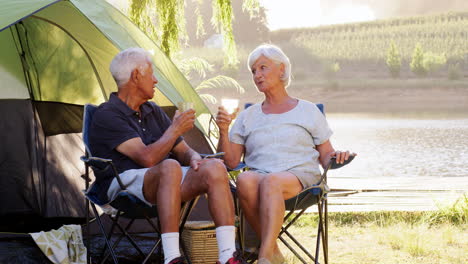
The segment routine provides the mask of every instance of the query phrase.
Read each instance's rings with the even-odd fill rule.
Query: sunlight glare
[[[268,26],[269,30],[275,30],[283,28],[309,27],[316,26],[319,24],[322,12],[319,0],[291,0],[287,1],[281,0],[260,0],[260,4],[265,7],[267,16]]]
[[[269,30],[275,30],[284,28],[315,27],[321,25],[348,23],[364,21],[375,20],[375,15],[372,9],[368,5],[350,4],[341,4],[334,7],[322,5],[320,4],[324,1],[316,0],[291,0],[287,1],[281,0],[260,0],[261,5],[265,7]]]
[[[322,16],[322,21],[319,23],[323,25],[330,24],[337,24],[357,22],[375,20],[375,14],[369,6],[363,5],[347,5],[338,7],[330,12],[330,15]]]

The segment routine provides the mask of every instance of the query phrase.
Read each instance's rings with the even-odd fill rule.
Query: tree
[[[389,48],[387,52],[387,56],[386,63],[392,77],[395,78],[399,77],[401,68],[401,56],[397,47],[394,41],[392,41]]]
[[[269,32],[267,25],[266,11],[264,7],[259,6],[254,10],[250,9],[246,9],[246,1],[241,1],[237,0],[232,2],[233,13],[234,19],[232,20],[234,36],[237,43],[256,42],[255,43],[267,41]],[[216,33],[214,28],[206,28],[202,26],[210,24],[210,18],[212,15],[212,7],[210,1],[203,1],[201,5],[199,4],[199,0],[186,1],[185,13],[186,11],[187,28],[189,39],[189,45],[202,45],[205,40]],[[205,14],[202,16],[199,14]]]
[[[417,43],[413,52],[412,60],[410,64],[411,71],[419,77],[423,77],[427,75],[427,72],[424,66],[424,52],[420,44],[421,43]]]
[[[180,40],[187,42],[188,38],[186,28],[185,7],[185,1],[193,1],[196,5],[194,12],[197,17],[197,30],[198,34],[202,34],[204,30],[204,24],[200,13],[200,9],[204,0],[129,0],[131,3],[130,8],[129,17],[156,42],[160,44],[162,50],[169,56],[180,48]],[[233,18],[233,10],[231,0],[212,0],[212,15],[211,22],[216,31],[223,35],[223,49],[225,57],[225,66],[233,66],[238,63],[236,46],[234,38],[232,22]],[[252,17],[258,13],[260,6],[258,0],[243,0],[243,8],[249,11]],[[158,23],[154,23],[157,19]]]

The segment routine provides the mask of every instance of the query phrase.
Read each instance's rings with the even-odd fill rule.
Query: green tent
[[[152,53],[155,66],[155,74],[159,81],[154,101],[170,110],[179,101],[193,101],[198,116],[197,123],[199,135],[205,135],[210,116],[209,111],[193,88],[176,67],[154,43],[120,12],[103,0],[1,0],[0,15],[0,196],[0,216],[36,215],[43,217],[84,217],[85,211],[81,190],[85,187],[80,177],[85,169],[79,158],[84,152],[80,136],[83,105],[87,103],[99,104],[107,100],[110,93],[116,90],[116,85],[108,69],[111,60],[119,51],[131,47],[142,47]],[[209,147],[205,140],[203,148]]]

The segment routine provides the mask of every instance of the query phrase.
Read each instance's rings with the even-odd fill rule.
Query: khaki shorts
[[[149,168],[143,168],[141,169],[133,169],[125,171],[120,174],[119,175],[121,179],[123,184],[126,188],[128,192],[134,195],[147,204],[151,206],[151,203],[145,199],[143,192],[143,188],[144,176],[146,172]],[[121,191],[121,189],[116,178],[114,178],[107,192],[107,194],[109,201],[113,201]],[[181,183],[183,182],[188,171],[191,168],[187,166],[182,166],[182,176]]]
[[[298,178],[302,185],[303,189],[306,189],[315,185],[319,182],[321,175],[314,175],[311,173],[306,172],[298,170],[294,170],[293,169],[289,170],[286,170],[286,172],[290,172]],[[248,170],[253,171],[262,174],[266,174],[273,173],[264,170],[251,168]]]

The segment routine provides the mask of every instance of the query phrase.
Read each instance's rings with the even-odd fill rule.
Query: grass
[[[335,264],[346,263],[402,263],[447,264],[468,263],[468,233],[467,229],[468,217],[468,197],[464,196],[451,205],[440,207],[438,211],[420,212],[361,212],[329,213],[329,263]],[[291,233],[295,235],[302,244],[314,247],[317,222],[317,215],[309,214],[302,217],[301,221],[291,228]],[[300,263],[287,248],[280,243],[288,264]]]

